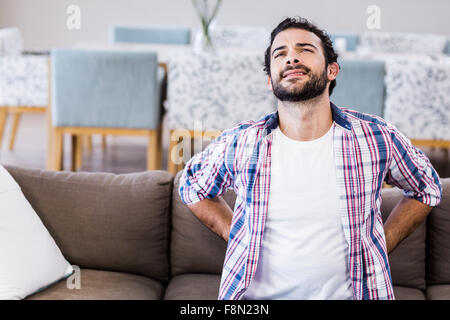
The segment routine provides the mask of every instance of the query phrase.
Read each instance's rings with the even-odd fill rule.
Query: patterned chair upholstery
[[[168,99],[165,105],[167,113],[167,125],[171,132],[171,143],[169,148],[168,167],[169,171],[175,173],[177,169],[175,164],[180,164],[179,159],[172,159],[172,151],[179,139],[174,136],[174,132],[182,130],[194,132],[200,132],[220,131],[230,128],[245,120],[256,120],[266,114],[276,110],[275,98],[268,87],[268,79],[263,70],[263,54],[258,50],[254,52],[219,52],[215,54],[186,51],[181,51],[171,54],[168,61]]]
[[[2,143],[4,130],[8,115],[14,115],[10,138],[9,149],[13,150],[20,119],[23,113],[42,113],[46,111],[48,104],[48,56],[23,54],[23,40],[20,30],[16,28],[8,28],[4,29],[0,29],[0,147]]]
[[[113,26],[110,32],[110,40],[113,42],[144,43],[178,44],[190,44],[191,33],[190,29],[179,27],[143,27]]]
[[[150,52],[95,51],[70,49],[53,49],[52,54],[52,104],[53,146],[52,159],[49,163],[53,170],[61,170],[61,153],[62,135],[66,133],[74,135],[89,134],[110,134],[143,135],[149,137],[148,160],[148,169],[159,169],[161,164],[160,127],[161,118],[160,97],[163,75],[158,66],[156,53]],[[80,144],[75,141],[75,149]]]
[[[386,101],[385,118],[396,126],[403,133],[410,139],[419,140],[443,140],[450,143],[450,58],[444,58],[437,60],[419,58],[415,59],[391,59],[386,62]]]
[[[36,55],[19,55],[15,56],[10,56],[0,57],[0,106],[6,106],[13,107],[17,106],[40,107],[44,107],[48,105],[48,71],[49,67],[48,56]]]
[[[337,78],[337,84],[332,94],[331,99],[336,105],[379,116],[383,116],[384,106],[385,88],[384,84],[385,68],[383,61],[373,60],[361,60],[357,59],[345,60],[338,61],[341,68]]]
[[[360,43],[358,47],[358,51],[382,52],[416,54],[422,54],[439,55],[443,53],[447,42],[447,37],[441,35],[427,34],[401,33],[379,32],[366,32],[361,35],[360,39]]]

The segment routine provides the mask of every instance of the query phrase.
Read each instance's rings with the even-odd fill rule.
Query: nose
[[[290,65],[294,66],[300,63],[300,59],[297,53],[295,51],[290,53],[289,53],[286,58],[286,65]]]

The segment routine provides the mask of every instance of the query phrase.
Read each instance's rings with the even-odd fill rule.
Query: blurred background
[[[199,22],[191,0],[169,0],[165,1],[145,0],[69,0],[40,0],[36,1],[24,0],[0,0],[0,27],[16,26],[22,30],[26,48],[46,48],[62,45],[70,45],[77,41],[104,41],[110,25],[131,25],[138,26],[155,25],[195,27]],[[324,29],[328,31],[361,33],[367,31],[366,21],[368,16],[366,9],[371,5],[377,5],[381,10],[381,26],[383,31],[398,32],[433,33],[447,35],[450,31],[450,21],[447,16],[450,11],[450,2],[446,0],[411,0],[406,2],[399,0],[346,0],[336,1],[330,0],[308,1],[282,0],[224,0],[217,16],[217,24],[226,25],[261,26],[273,29],[285,16],[301,16],[310,19]],[[75,32],[65,28],[67,19],[66,8],[74,3],[81,8],[82,21],[81,28]]]
[[[300,16],[308,19],[329,33],[340,56],[341,71],[331,100],[340,106],[380,116],[392,123],[428,155],[441,177],[450,177],[450,19],[450,0],[421,1],[381,0],[304,1],[292,0],[174,0],[164,1],[142,0],[75,0],[0,0],[0,163],[57,170],[99,171],[121,173],[160,169],[176,173],[193,154],[200,151],[223,130],[245,120],[258,118],[276,110],[276,102],[267,88],[267,79],[262,69],[263,53],[269,42],[271,30],[285,17]]]

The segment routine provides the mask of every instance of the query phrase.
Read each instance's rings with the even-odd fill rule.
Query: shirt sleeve
[[[226,160],[228,145],[228,141],[231,136],[223,133],[202,152],[196,154],[189,160],[184,169],[180,179],[179,189],[178,191],[183,202],[188,205],[195,203],[204,199],[210,199],[221,195],[228,189],[233,187],[234,183],[233,177],[226,165]]]
[[[409,198],[417,200],[429,206],[437,206],[441,200],[442,194],[442,185],[438,174],[431,164],[429,159],[422,151],[412,145],[409,139],[396,129],[392,127],[391,133],[392,145],[392,158],[385,181],[402,189],[405,196]]]

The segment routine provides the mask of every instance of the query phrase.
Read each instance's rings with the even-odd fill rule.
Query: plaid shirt
[[[339,210],[346,240],[348,244],[348,259],[354,299],[395,299],[385,242],[383,222],[380,211],[382,186],[385,181],[402,189],[405,196],[419,201],[429,206],[435,206],[441,201],[442,187],[438,175],[423,152],[412,146],[409,140],[392,125],[378,117],[338,107],[331,103],[335,129],[334,140],[337,187],[340,206]],[[202,152],[195,155],[186,165],[181,177],[179,191],[182,201],[188,205],[204,199],[219,196],[232,187],[237,195],[223,269],[218,299],[239,299],[255,275],[268,205],[270,182],[272,132],[278,125],[278,111],[255,121],[246,121],[224,132]]]

